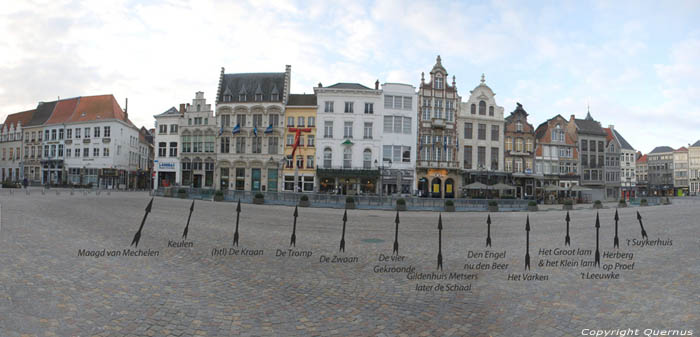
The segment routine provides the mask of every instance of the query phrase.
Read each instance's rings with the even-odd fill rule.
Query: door
[[[252,182],[251,187],[252,187],[252,191],[260,191],[261,187],[261,169],[259,168],[253,168],[251,173],[251,178]]]
[[[449,178],[448,178],[445,183],[445,198],[454,198],[454,184],[453,179]]]
[[[441,184],[441,179],[437,178],[434,178],[431,182],[431,196],[434,198],[440,198],[442,197]]]

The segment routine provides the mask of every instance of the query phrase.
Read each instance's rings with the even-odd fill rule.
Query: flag
[[[224,130],[223,126],[222,125],[219,131],[218,135],[221,136]]]
[[[449,137],[445,136],[444,135],[443,145],[445,154],[447,151],[447,138]]]
[[[271,123],[266,129],[264,132],[264,133],[268,134],[273,132],[273,127]]]
[[[257,128],[255,125],[253,130],[254,136],[258,137],[257,136]]]
[[[232,131],[232,134],[235,134],[240,133],[241,129],[240,131],[240,124],[236,124],[236,127],[235,125]]]

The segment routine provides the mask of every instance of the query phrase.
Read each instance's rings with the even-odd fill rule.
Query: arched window
[[[352,148],[348,146],[343,150],[343,168],[351,168],[352,166]]]
[[[471,114],[476,114],[476,106],[475,104],[471,104]]]
[[[332,151],[330,148],[326,148],[325,147],[323,156],[324,164],[324,168],[331,168],[332,162]]]
[[[371,167],[372,161],[371,163],[372,158],[372,154],[370,149],[365,149],[363,153],[363,168],[366,169],[371,169]]]
[[[486,103],[484,101],[480,101],[479,104],[479,115],[486,115]]]
[[[494,108],[493,106],[489,106],[489,116],[494,116]]]

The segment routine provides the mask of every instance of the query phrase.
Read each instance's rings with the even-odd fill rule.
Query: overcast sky
[[[584,118],[588,104],[592,115],[605,126],[613,124],[635,148],[646,153],[659,144],[679,148],[700,138],[700,1],[603,1],[599,2],[553,1],[532,7],[531,2],[481,1],[466,2],[444,1],[249,1],[71,1],[11,1],[0,6],[0,118],[3,122],[7,114],[34,108],[40,100],[113,93],[122,106],[129,97],[129,115],[136,125],[154,126],[153,116],[181,103],[189,102],[200,89],[213,104],[221,66],[228,72],[283,72],[286,64],[292,65],[292,93],[311,93],[316,83],[358,82],[371,87],[375,81],[408,83],[419,86],[421,72],[429,73],[439,53],[450,76],[456,75],[458,89],[465,101],[483,74],[507,113],[514,110],[516,101],[522,103],[535,126],[558,114]]]

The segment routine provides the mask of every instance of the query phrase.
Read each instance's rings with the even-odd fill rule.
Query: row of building
[[[8,115],[0,129],[0,176],[1,180],[21,183],[26,182],[33,185],[85,185],[112,189],[123,188],[150,188],[153,157],[153,137],[150,131],[143,127],[139,129],[129,120],[127,111],[123,111],[112,95],[78,97],[38,103],[35,109]]]
[[[604,127],[587,112],[585,119],[558,115],[534,127],[520,102],[507,115],[483,77],[463,101],[457,87],[455,75],[450,78],[439,56],[429,74],[421,74],[418,88],[410,84],[376,82],[370,87],[357,83],[338,83],[328,86],[318,83],[311,94],[290,94],[291,67],[287,65],[284,72],[227,74],[222,67],[214,105],[206,102],[203,92],[197,92],[192,102],[155,115],[155,130],[136,129],[112,96],[83,97],[40,104],[35,110],[10,115],[1,130],[3,179],[28,176],[32,182],[93,182],[102,186],[142,186],[138,177],[150,176],[153,164],[153,188],[179,186],[227,190],[389,195],[399,194],[438,198],[505,196],[546,200],[573,197],[589,201],[648,195],[695,194],[700,190],[700,143],[676,150],[662,145],[644,156],[633,148],[613,125]],[[12,164],[5,160],[6,147],[10,155]]]

